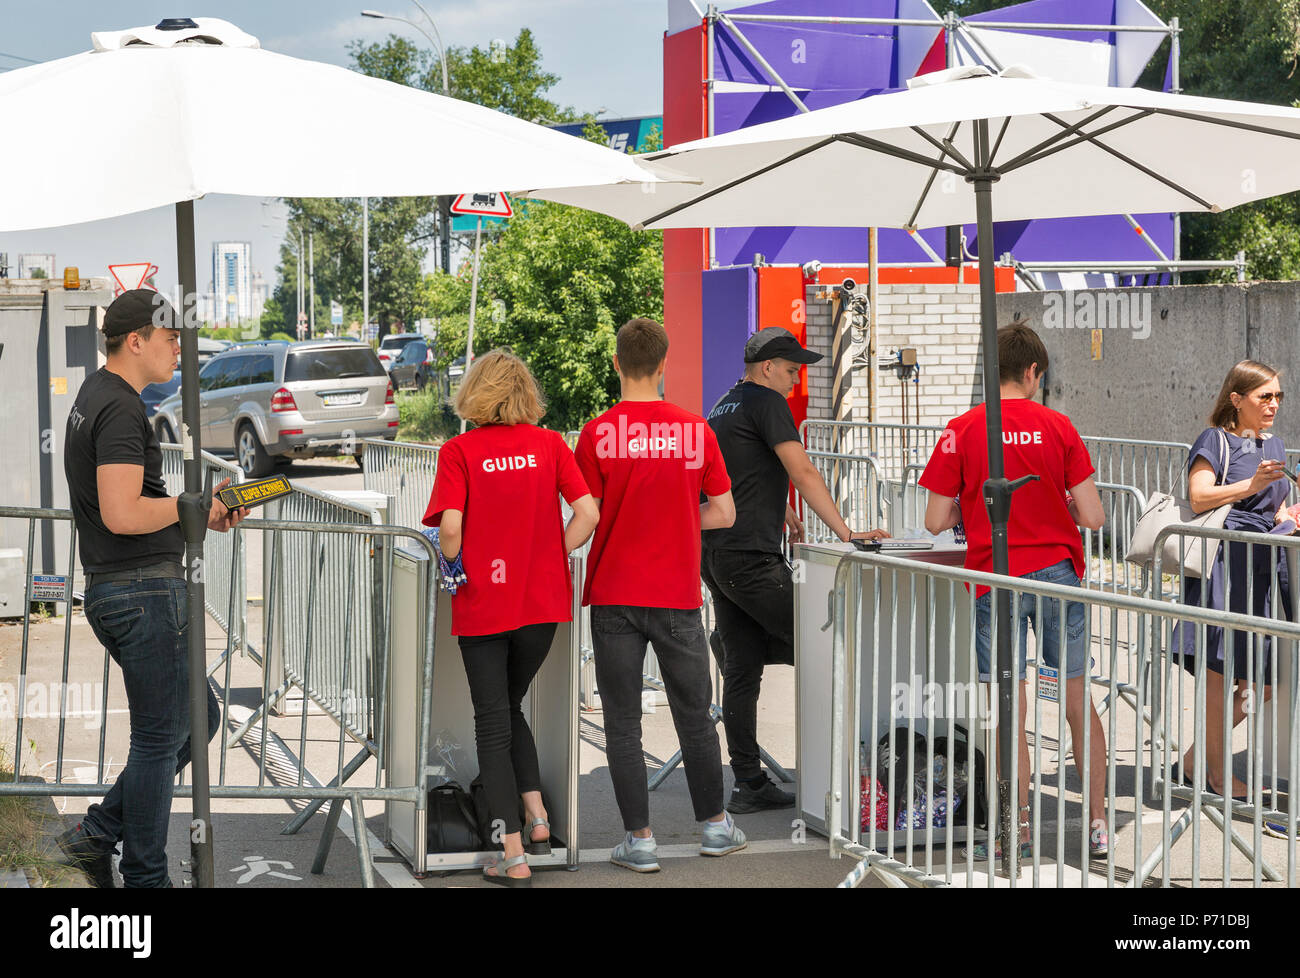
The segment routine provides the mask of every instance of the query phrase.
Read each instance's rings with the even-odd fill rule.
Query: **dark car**
[[[412,388],[422,391],[430,379],[432,352],[425,340],[417,340],[404,346],[389,368],[389,375],[395,389],[405,389]]]
[[[147,385],[141,392],[140,396],[146,407],[147,417],[153,418],[161,402],[179,390],[182,376],[182,372],[178,369],[173,374],[170,380],[163,383]]]

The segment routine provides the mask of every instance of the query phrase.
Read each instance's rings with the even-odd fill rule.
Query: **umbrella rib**
[[[1161,108],[1155,108],[1153,112],[1194,121],[1250,131],[1263,134],[1293,139],[1300,139],[1300,133],[1292,132],[1244,123],[1236,122],[1184,111]]]
[[[1118,106],[1112,105],[1104,108],[1071,126],[1068,131],[1056,133],[1026,150],[1005,164],[998,167],[999,172],[1008,172],[1034,157],[1042,151],[1061,142],[1084,126],[1114,110]]]
[[[1000,172],[1005,173],[1029,164],[1034,163],[1060,152],[1150,116],[1155,110],[1144,109],[1134,115],[1110,124],[1090,133],[1078,133],[1078,138],[1059,143],[1048,149],[1031,156],[1023,154],[1007,164],[998,168]],[[1059,125],[1064,125],[1063,121],[1044,115]],[[1071,133],[1061,132],[1058,137],[1068,137]]]
[[[1085,139],[1104,151],[1155,180],[1196,202],[1208,211],[1214,211],[1216,207],[1192,192],[1133,159],[1099,141],[1095,135],[1084,134]],[[1055,123],[1064,127],[1066,123],[1049,113],[1044,113],[1044,117]]]
[[[835,141],[846,142],[861,148],[873,150],[883,154],[932,168],[945,170],[964,177],[970,171],[957,166],[928,158],[918,153],[855,133],[840,133],[829,138]]]
[[[751,180],[833,143],[839,137],[831,136],[757,170],[674,206],[640,223],[639,228],[649,229],[656,223],[669,217],[687,208],[702,203],[710,198]]]
[[[935,138],[920,127],[911,127],[912,131],[919,135],[941,152],[942,155],[950,155],[969,170],[976,169],[971,163],[957,151],[952,142],[961,123],[957,121],[953,126],[946,138],[941,141]]]
[[[989,155],[990,166],[992,166],[1004,137],[1008,129],[1011,120],[1011,116],[1006,116],[1000,129],[997,138]]]
[[[923,130],[913,126],[913,131],[917,132],[938,147],[941,152],[940,161],[951,152],[953,156],[959,159],[969,167],[969,163],[963,160],[953,147],[952,142],[958,132],[961,121],[954,123],[946,138],[941,143],[931,137]],[[929,176],[915,207],[907,223],[907,228],[914,228],[919,214],[939,172],[937,168],[931,168]]]

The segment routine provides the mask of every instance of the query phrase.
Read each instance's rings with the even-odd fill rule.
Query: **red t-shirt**
[[[571,621],[572,588],[558,495],[570,503],[590,493],[561,434],[528,424],[483,426],[451,439],[440,450],[434,487],[423,521],[427,526],[439,526],[444,509],[462,510],[462,554],[467,581],[452,597],[453,635],[493,635],[536,623]]]
[[[574,454],[592,495],[601,501],[601,512],[587,560],[583,604],[692,609],[702,606],[700,579],[700,492],[713,497],[729,492],[731,484],[714,433],[705,419],[666,402],[621,402],[584,426]]]
[[[1011,480],[1033,473],[1041,478],[1017,489],[1012,497],[1008,534],[1009,572],[1019,577],[1069,559],[1080,578],[1085,572],[1080,530],[1067,509],[1066,492],[1095,472],[1088,453],[1071,421],[1063,414],[1024,398],[1005,398],[1001,401],[1005,476]],[[989,475],[985,411],[983,403],[951,421],[943,433],[919,482],[931,492],[958,499],[967,540],[965,568],[992,572],[991,526],[981,489]]]

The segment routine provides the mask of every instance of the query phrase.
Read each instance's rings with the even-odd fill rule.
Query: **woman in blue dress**
[[[1229,370],[1209,420],[1211,425],[1194,442],[1189,457],[1189,503],[1198,514],[1231,503],[1223,529],[1266,533],[1295,531],[1285,508],[1290,481],[1285,478],[1285,450],[1281,438],[1269,433],[1283,398],[1277,371],[1256,361],[1244,360]],[[1234,542],[1220,547],[1207,579],[1183,578],[1184,604],[1272,618],[1273,566],[1285,616],[1290,619],[1286,561],[1282,549]],[[1223,718],[1226,651],[1224,628],[1205,628],[1206,703],[1205,788],[1222,795],[1225,766]],[[1270,639],[1234,632],[1230,675],[1234,686],[1231,700],[1233,729],[1244,718],[1249,700],[1249,674],[1260,688],[1254,702],[1271,697]],[[1174,647],[1187,671],[1195,673],[1197,626],[1182,624],[1175,628]],[[1194,769],[1194,748],[1189,746],[1176,777],[1188,785]],[[1246,785],[1233,776],[1232,796],[1244,801]],[[1229,598],[1225,604],[1225,553]]]

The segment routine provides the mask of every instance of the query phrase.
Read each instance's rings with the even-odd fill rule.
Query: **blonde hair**
[[[1226,377],[1211,413],[1209,420],[1212,427],[1236,426],[1238,411],[1232,404],[1231,397],[1233,393],[1244,396],[1270,382],[1279,376],[1278,372],[1268,365],[1249,359],[1239,362],[1231,368]]]
[[[474,359],[461,384],[454,401],[454,409],[461,418],[476,425],[495,424],[536,424],[545,413],[545,400],[535,379],[524,362],[507,350],[496,349]]]

